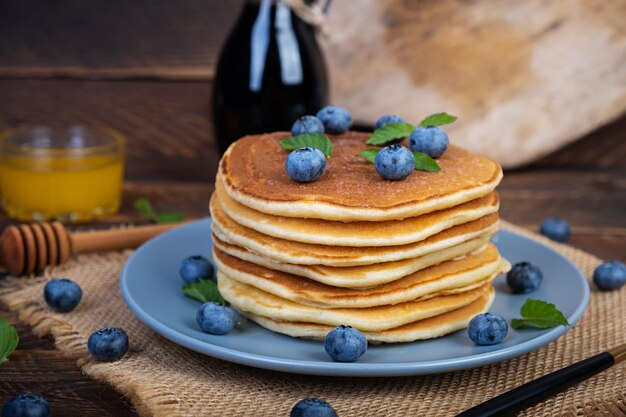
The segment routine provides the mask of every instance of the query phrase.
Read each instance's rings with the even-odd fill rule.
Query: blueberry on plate
[[[324,347],[328,355],[334,360],[338,362],[353,362],[357,360],[366,352],[368,344],[366,337],[359,330],[355,329],[350,326],[340,325],[328,333],[325,339]]]
[[[40,396],[31,394],[19,394],[6,402],[2,408],[2,417],[47,417],[51,416],[51,410],[49,405],[45,399]]]
[[[322,121],[326,132],[334,134],[344,133],[352,126],[352,117],[349,111],[346,108],[329,105],[320,110],[316,115],[317,118]]]
[[[617,261],[606,261],[596,268],[593,275],[593,280],[598,288],[604,291],[609,291],[621,288],[626,282],[626,266],[624,263]]]
[[[500,343],[505,337],[508,332],[508,324],[502,316],[489,313],[483,313],[472,318],[468,327],[468,335],[473,342],[478,345],[492,345]]]
[[[401,117],[396,115],[384,115],[377,120],[374,126],[374,129],[377,130],[388,124],[393,123],[403,123],[407,122]]]
[[[374,164],[377,172],[382,178],[389,180],[398,180],[406,178],[415,168],[415,157],[408,149],[398,144],[394,144],[383,148],[379,151],[375,158]]]
[[[304,134],[324,134],[324,125],[321,120],[314,116],[310,115],[305,115],[297,119],[293,124],[291,128],[291,132],[293,136],[296,136]]]
[[[323,399],[315,398],[306,398],[301,400],[294,405],[290,413],[290,417],[338,417],[337,413],[331,405]]]
[[[200,307],[196,314],[196,322],[203,332],[215,335],[222,335],[227,333],[233,329],[237,322],[237,313],[230,307],[214,302],[207,302]]]
[[[418,127],[414,129],[409,138],[409,146],[412,151],[425,153],[433,158],[437,158],[443,155],[448,148],[449,144],[448,134],[439,127]]]
[[[214,277],[214,267],[208,259],[200,255],[193,255],[182,260],[179,269],[179,273],[184,282],[188,284],[196,282],[200,280],[212,280]]]
[[[88,352],[96,359],[103,362],[112,362],[118,360],[123,357],[128,350],[129,344],[129,339],[127,334],[122,328],[103,328],[92,333],[88,340]]]
[[[557,218],[548,218],[542,222],[539,233],[555,241],[560,242],[566,242],[569,238],[571,234],[571,230],[568,222],[563,219]]]
[[[528,262],[525,261],[514,264],[510,271],[507,273],[506,282],[514,294],[522,294],[531,292],[537,289],[541,285],[543,278],[543,274],[539,267]]]
[[[82,297],[82,291],[79,285],[72,281],[67,279],[52,279],[44,286],[44,297],[48,305],[55,310],[59,312],[68,312],[74,309],[79,303]]]
[[[294,180],[298,182],[311,182],[320,178],[325,172],[327,165],[326,157],[324,155],[320,150],[312,147],[302,147],[304,148],[299,148],[290,153],[286,159],[285,168],[289,176]]]

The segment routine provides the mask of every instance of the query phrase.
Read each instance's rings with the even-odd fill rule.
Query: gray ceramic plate
[[[214,336],[201,332],[195,323],[195,315],[200,303],[181,294],[182,281],[177,273],[180,260],[192,254],[211,254],[210,219],[187,224],[159,236],[141,246],[128,260],[121,274],[121,291],[129,307],[139,319],[156,332],[175,343],[213,357],[250,366],[295,373],[342,376],[394,376],[439,373],[480,366],[505,360],[537,349],[564,334],[570,328],[561,326],[547,330],[510,330],[503,343],[493,346],[475,346],[463,330],[438,339],[403,344],[371,346],[357,363],[335,363],[327,356],[321,342],[297,339],[271,332],[251,322],[223,336]],[[501,252],[511,263],[528,260],[539,266],[544,274],[544,283],[530,297],[555,303],[573,325],[580,319],[589,301],[589,287],[582,273],[567,259],[553,250],[523,236],[504,230],[493,239]],[[508,320],[519,316],[520,308],[529,295],[511,295],[502,275],[495,280],[496,298],[490,311],[502,315]]]

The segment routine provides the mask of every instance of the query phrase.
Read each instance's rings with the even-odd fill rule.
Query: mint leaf
[[[437,172],[441,170],[441,169],[437,162],[427,154],[418,152],[412,152],[415,158],[415,165],[414,169],[418,171]],[[363,157],[370,163],[374,164],[376,156],[381,149],[375,148],[367,148],[357,155]]]
[[[415,165],[415,170],[422,171],[433,172],[437,172],[441,170],[441,168],[435,160],[429,155],[425,153],[417,152],[412,152],[416,160]]]
[[[13,326],[3,318],[0,316],[0,364],[1,364],[7,361],[9,356],[15,351],[19,342],[19,337],[16,330],[14,326]]]
[[[183,220],[184,216],[182,212],[177,212],[158,214],[153,208],[150,202],[147,198],[138,198],[134,203],[135,209],[146,219],[153,222],[160,224],[171,223],[175,223]]]
[[[450,124],[456,121],[458,117],[444,113],[439,113],[431,115],[422,120],[418,126],[429,127],[440,126]]]
[[[318,149],[327,157],[332,153],[333,145],[328,137],[322,134],[301,134],[303,135],[292,136],[279,142],[282,148],[289,151],[304,147],[312,147]]]
[[[520,311],[522,319],[513,319],[511,322],[511,326],[516,329],[528,327],[533,328],[545,329],[555,327],[561,325],[569,326],[570,325],[563,313],[558,310],[555,305],[542,300],[528,299],[522,307]]]
[[[385,144],[391,141],[409,136],[415,127],[411,124],[407,123],[389,123],[378,129],[367,139],[366,144],[371,145],[380,145]]]
[[[212,301],[220,303],[225,305],[225,300],[220,294],[216,283],[211,280],[198,280],[200,281],[191,284],[187,284],[182,287],[183,293],[188,296],[204,303]]]

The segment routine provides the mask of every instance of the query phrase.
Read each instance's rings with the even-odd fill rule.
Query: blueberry
[[[289,176],[296,181],[301,182],[310,182],[319,179],[325,172],[327,164],[326,158],[320,150],[312,147],[304,147],[295,150],[288,155],[285,165],[286,170]]]
[[[119,328],[103,328],[91,334],[88,340],[88,351],[97,360],[105,362],[112,362],[120,359],[127,352],[129,345],[129,340],[125,331]]]
[[[339,362],[354,362],[366,352],[368,344],[366,338],[360,331],[349,326],[340,325],[327,334],[324,345],[325,350],[332,359]]]
[[[55,310],[59,312],[68,312],[74,309],[79,303],[82,297],[82,291],[79,285],[72,281],[67,279],[55,279],[48,281],[44,288],[44,297],[48,305]]]
[[[412,132],[409,139],[409,145],[411,150],[414,151],[428,154],[433,158],[437,158],[443,155],[446,151],[449,145],[449,141],[448,136],[445,131],[444,131],[438,127],[417,127]]]
[[[41,396],[29,394],[19,394],[6,402],[2,409],[2,417],[47,417],[51,416],[51,410],[49,404]]]
[[[318,119],[322,121],[326,132],[334,134],[344,133],[352,126],[352,117],[348,110],[342,107],[338,107],[330,105],[320,110],[316,115]]]
[[[201,306],[196,315],[196,322],[203,332],[215,335],[222,335],[228,333],[235,325],[237,321],[237,313],[231,308],[215,302],[207,302]]]
[[[540,229],[540,233],[545,236],[555,241],[560,242],[565,242],[569,239],[571,232],[569,224],[564,219],[554,218],[548,218],[542,222]]]
[[[626,282],[626,266],[624,263],[617,261],[608,261],[603,263],[595,269],[593,276],[593,280],[598,288],[604,291],[609,291],[621,288]]]
[[[515,264],[507,274],[506,281],[514,294],[520,294],[532,292],[538,288],[541,284],[543,279],[543,275],[540,268],[528,262],[521,262]]]
[[[387,124],[394,123],[404,123],[406,122],[403,118],[396,115],[384,115],[377,120],[374,126],[375,131],[376,130],[381,128]]]
[[[301,400],[294,405],[290,413],[290,417],[338,417],[337,413],[331,405],[323,399],[315,398],[306,398]]]
[[[314,116],[310,115],[306,115],[297,119],[293,124],[291,130],[293,136],[305,134],[324,134],[324,125],[321,120]]]
[[[381,149],[376,156],[375,161],[375,168],[378,174],[383,178],[389,180],[398,180],[403,179],[409,175],[415,168],[415,157],[408,149],[398,144],[394,144]]]
[[[214,268],[207,258],[199,255],[195,255],[184,259],[180,264],[179,271],[181,278],[188,284],[196,282],[200,280],[210,280],[214,278]]]
[[[500,343],[505,337],[508,331],[508,325],[505,319],[501,316],[488,313],[483,313],[472,318],[469,324],[468,330],[468,334],[471,340],[478,345],[492,345]]]

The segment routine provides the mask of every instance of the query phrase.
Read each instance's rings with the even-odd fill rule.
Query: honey
[[[125,140],[119,133],[110,130],[73,127],[68,129],[37,128],[7,132],[0,137],[0,190],[3,208],[8,215],[23,221],[40,221],[56,219],[68,222],[84,222],[116,213],[120,206],[124,165],[124,154]]]

